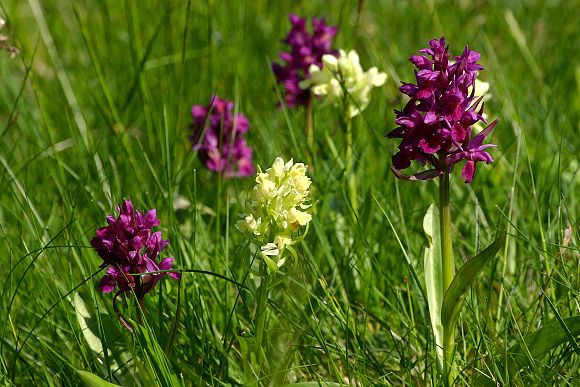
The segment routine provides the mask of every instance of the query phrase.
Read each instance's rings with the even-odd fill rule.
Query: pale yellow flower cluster
[[[375,66],[364,72],[360,64],[359,57],[356,51],[352,50],[347,53],[343,50],[339,50],[339,54],[338,58],[333,55],[324,55],[322,58],[323,64],[322,68],[312,64],[309,70],[310,78],[301,82],[300,87],[304,89],[311,87],[313,94],[321,96],[325,96],[325,103],[338,104],[345,100],[348,117],[352,118],[357,115],[366,108],[370,101],[370,92],[373,87],[378,87],[384,84],[387,78],[386,73],[380,73]]]
[[[282,253],[286,247],[292,244],[294,235],[300,226],[305,226],[311,221],[312,216],[308,211],[311,206],[309,202],[309,188],[312,182],[306,175],[307,166],[301,163],[293,163],[292,159],[285,163],[283,159],[278,156],[270,168],[263,173],[259,167],[256,179],[256,184],[248,200],[249,214],[236,225],[239,230],[250,232],[261,245],[261,252],[271,270],[275,270],[281,266],[285,260]]]

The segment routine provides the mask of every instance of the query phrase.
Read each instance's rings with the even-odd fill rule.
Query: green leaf
[[[256,338],[251,335],[236,335],[240,348],[242,365],[246,376],[250,376],[253,375],[252,369],[252,365],[255,361],[255,356],[253,351],[257,344]]]
[[[505,234],[502,233],[493,243],[476,256],[464,264],[457,273],[445,294],[441,314],[441,321],[444,327],[453,327],[460,313],[465,295],[487,262],[494,258],[505,241]]]
[[[91,319],[91,315],[84,301],[77,291],[71,301],[71,302],[75,310],[78,322],[84,337],[87,342],[89,346],[95,353],[99,354],[103,353],[103,349],[102,345],[101,340],[89,327],[88,321]]]
[[[423,229],[429,241],[429,246],[425,249],[424,258],[424,271],[427,299],[431,323],[435,339],[435,345],[437,352],[438,366],[441,371],[443,368],[443,337],[444,331],[441,322],[441,308],[444,296],[441,254],[441,245],[439,215],[436,207],[433,203],[428,209],[423,220]]]
[[[565,318],[561,321],[555,321],[548,324],[524,338],[524,342],[516,345],[509,350],[510,356],[508,367],[509,372],[512,376],[516,371],[529,365],[535,360],[541,360],[548,352],[564,342],[570,341],[574,342],[574,338],[580,334],[580,316]]]
[[[81,370],[75,370],[81,379],[87,387],[119,387],[119,385],[111,383],[90,372]]]

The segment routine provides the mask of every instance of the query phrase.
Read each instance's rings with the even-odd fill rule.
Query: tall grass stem
[[[346,163],[346,167],[345,174],[347,179],[348,191],[349,199],[353,210],[352,214],[355,221],[359,213],[358,212],[357,192],[356,181],[356,177],[355,172],[353,166],[353,147],[352,124],[352,119],[349,117],[345,117],[345,143],[346,153],[345,157]]]
[[[309,159],[308,161],[311,166],[314,158],[315,151],[314,146],[315,142],[314,138],[313,115],[313,106],[311,101],[304,107],[305,119],[307,142]]]

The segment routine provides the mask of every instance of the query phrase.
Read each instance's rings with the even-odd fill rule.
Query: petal
[[[392,157],[392,162],[394,167],[398,170],[400,170],[408,168],[411,164],[410,159],[407,153],[405,152],[400,151],[393,156]]]
[[[119,212],[124,215],[128,215],[131,216],[133,215],[133,208],[132,203],[130,199],[126,199],[123,204],[119,207]]]
[[[145,265],[147,272],[155,272],[159,271],[159,268],[154,261],[149,258],[145,258]]]
[[[279,254],[279,251],[276,244],[270,242],[263,246],[261,246],[261,250],[264,255],[269,256],[275,256]]]
[[[122,271],[116,267],[114,266],[110,266],[107,270],[106,272],[109,277],[115,278],[121,275],[122,275]]]
[[[163,259],[162,259],[159,264],[159,269],[162,270],[170,270],[174,261],[174,258],[172,257],[168,257]]]
[[[409,58],[409,59],[417,68],[422,69],[430,69],[432,65],[432,61],[427,58],[428,57],[418,55],[414,55]]]
[[[415,84],[409,83],[403,83],[403,85],[399,87],[399,89],[401,92],[401,93],[411,96],[415,95],[418,91],[419,90],[417,86]]]
[[[99,288],[102,293],[107,293],[111,292],[115,289],[116,283],[109,275],[104,275],[101,279],[99,283]]]
[[[493,160],[492,156],[488,153],[484,151],[480,150],[473,152],[470,153],[469,158],[470,160],[477,161],[481,161],[485,162],[489,164],[489,163],[493,162]]]
[[[174,257],[167,257],[169,258],[165,258],[160,261],[159,266],[160,270],[170,270],[174,261]],[[181,279],[182,274],[179,272],[170,272],[166,273],[159,273],[163,275],[168,275],[172,278],[177,280]]]
[[[431,112],[427,112],[423,118],[425,124],[431,124],[437,120],[437,115],[434,113],[430,111]]]
[[[205,120],[205,118],[208,113],[207,109],[203,106],[199,105],[193,105],[191,110],[192,116],[194,119],[202,124]]]
[[[476,148],[480,146],[487,135],[492,131],[499,121],[499,119],[496,119],[477,135],[469,142],[469,148]]]
[[[462,171],[462,177],[467,184],[471,183],[476,167],[476,165],[474,161],[470,160],[466,161],[465,165]]]

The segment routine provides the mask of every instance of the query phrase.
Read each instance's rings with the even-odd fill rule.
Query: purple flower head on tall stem
[[[398,153],[393,156],[393,170],[398,177],[414,180],[427,180],[451,171],[454,165],[462,160],[466,160],[461,176],[467,184],[471,182],[478,162],[492,163],[493,158],[485,149],[496,145],[490,144],[483,145],[483,141],[496,125],[498,120],[493,121],[480,133],[475,136],[472,126],[479,121],[484,122],[482,97],[474,94],[476,77],[483,68],[478,62],[480,53],[466,47],[461,55],[454,57],[454,61],[450,60],[449,50],[444,37],[429,41],[429,47],[418,51],[423,55],[414,55],[409,59],[415,67],[416,83],[403,83],[399,90],[410,98],[403,110],[395,110],[397,128],[388,133],[388,138],[402,138]],[[400,170],[408,168],[413,160],[417,161],[422,165],[429,164],[434,168],[409,177],[401,174]]]
[[[104,293],[109,293],[118,288],[118,294],[133,290],[137,296],[141,300],[145,294],[152,290],[162,277],[168,274],[172,278],[179,279],[182,274],[175,272],[158,272],[171,269],[174,258],[170,257],[158,260],[160,254],[170,241],[162,239],[161,231],[152,231],[160,224],[156,216],[156,208],[145,212],[135,211],[130,200],[125,200],[122,205],[116,207],[119,214],[117,218],[111,215],[107,216],[108,225],[97,229],[95,237],[91,240],[91,244],[103,261],[101,268],[109,267],[100,281],[99,288]]]
[[[234,103],[230,101],[213,96],[208,106],[193,105],[192,112],[193,122],[191,126],[193,133],[191,137],[194,150],[199,152],[200,158],[209,170],[222,173],[226,177],[239,177],[254,176],[255,170],[252,159],[252,149],[247,145],[244,135],[249,130],[249,120],[241,113],[234,114]]]
[[[296,15],[292,14],[288,16],[292,26],[290,31],[283,42],[290,46],[290,52],[280,52],[279,57],[285,63],[281,64],[273,63],[272,68],[278,84],[281,84],[284,90],[284,96],[287,106],[292,107],[299,105],[306,106],[310,103],[311,97],[309,89],[305,90],[299,87],[300,82],[309,77],[309,67],[314,64],[321,68],[322,64],[322,56],[326,54],[331,54],[336,55],[337,51],[331,48],[334,38],[338,31],[337,26],[328,26],[324,18],[312,17],[312,23],[313,31],[311,36],[306,29],[306,18],[301,18]]]

